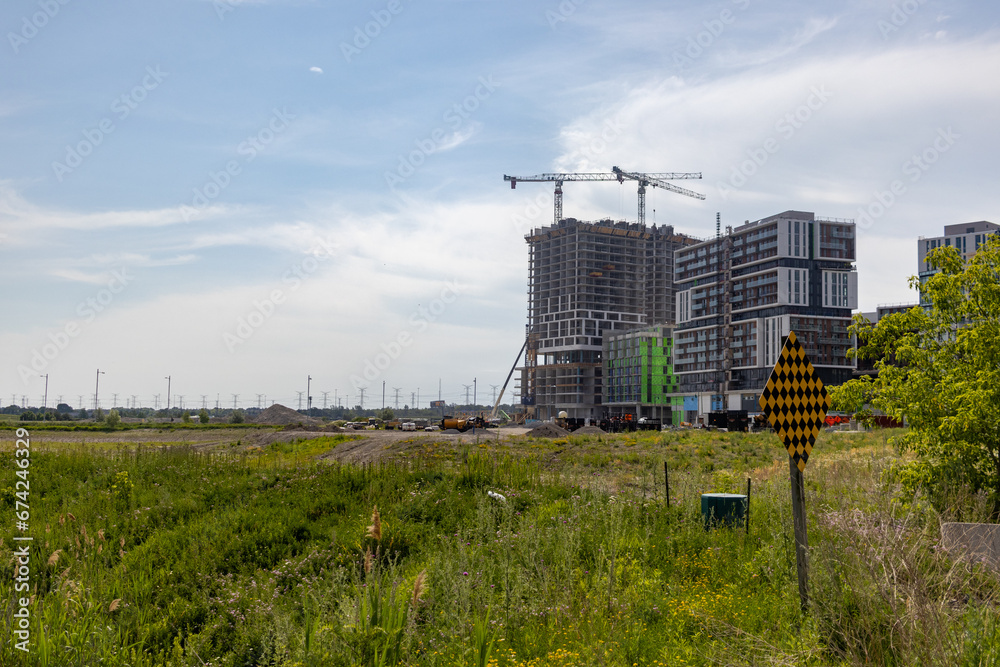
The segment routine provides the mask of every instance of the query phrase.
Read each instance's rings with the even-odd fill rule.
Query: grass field
[[[919,498],[898,498],[889,470],[896,457],[884,434],[822,434],[806,471],[812,594],[807,613],[800,612],[791,526],[787,455],[773,436],[692,432],[536,440],[520,437],[455,443],[421,435],[376,464],[349,467],[318,458],[349,440],[345,435],[207,451],[181,445],[151,447],[133,443],[36,446],[30,463],[30,653],[14,650],[15,561],[0,557],[0,582],[6,619],[0,631],[0,664],[34,665],[453,665],[484,665],[896,664],[987,665],[1000,663],[997,575],[978,566],[954,562],[936,546],[941,518]],[[703,529],[698,496],[707,491],[743,491],[752,478],[751,529]],[[16,497],[13,432],[0,431],[0,497],[5,525],[13,526]],[[664,499],[663,462],[672,470],[670,508]],[[14,552],[9,536],[1,549]]]

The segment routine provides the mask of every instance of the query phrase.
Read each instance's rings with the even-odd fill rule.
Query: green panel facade
[[[669,326],[659,325],[651,327],[613,334],[606,333],[604,337],[604,354],[603,403],[607,406],[618,405],[671,407],[671,394],[677,391],[677,377],[673,374],[672,351],[672,330]]]

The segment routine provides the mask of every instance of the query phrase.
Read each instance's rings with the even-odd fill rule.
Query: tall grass
[[[997,575],[937,550],[938,518],[920,498],[900,498],[886,473],[895,456],[876,437],[825,436],[806,473],[811,552],[811,608],[803,615],[798,607],[786,459],[772,437],[680,433],[489,445],[359,467],[313,462],[316,453],[337,441],[279,444],[257,453],[204,454],[189,448],[120,448],[107,455],[66,447],[32,459],[32,653],[13,651],[13,564],[0,558],[0,582],[6,619],[0,631],[0,665],[265,665],[269,666],[382,665],[987,664],[998,662]],[[704,530],[698,500],[700,492],[743,490],[747,474],[753,478],[751,529]],[[662,461],[671,466],[671,504],[663,498]],[[0,470],[13,470],[10,453],[1,453]],[[4,494],[4,520],[13,520]]]

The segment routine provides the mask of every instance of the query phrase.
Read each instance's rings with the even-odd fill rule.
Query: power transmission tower
[[[301,391],[297,391],[298,397],[298,410],[301,411],[302,409],[302,404],[303,396],[305,392]]]
[[[112,397],[113,395],[112,408],[118,407],[117,406],[117,398],[118,394],[113,392]]]
[[[178,404],[180,409],[184,411],[184,395],[179,395],[179,399]]]
[[[491,384],[493,395],[491,403],[494,404],[496,403],[496,393],[497,387],[500,385]]]
[[[465,389],[465,399],[466,397],[465,405],[470,405],[470,390],[473,386],[471,385],[462,384]]]
[[[328,391],[324,391],[322,392],[321,392],[323,396],[323,410],[325,411],[327,408],[327,402],[328,404],[327,398],[329,393]]]
[[[237,408],[238,399],[239,395],[237,394],[232,394],[233,400],[233,409],[236,410]]]
[[[364,398],[365,388],[361,388],[360,391],[360,406],[363,411],[364,408]]]
[[[207,410],[207,395],[201,395],[202,401],[202,408],[203,410]]]
[[[264,395],[262,394],[257,394],[258,408],[259,409],[261,409],[262,403],[262,402]]]
[[[136,394],[131,396],[132,402],[132,410],[136,409],[137,405],[137,398]],[[61,396],[60,398],[60,403],[61,401]]]
[[[154,394],[154,410],[158,410],[158,404],[160,399],[160,395],[156,394],[155,396]]]
[[[402,388],[396,388],[394,387],[393,389],[395,393],[395,403],[394,401],[395,409],[398,410],[399,408],[399,393],[401,389]]]

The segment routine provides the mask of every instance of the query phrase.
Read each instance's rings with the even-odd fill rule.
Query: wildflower
[[[380,515],[376,505],[373,509],[372,520],[372,525],[368,526],[367,532],[367,536],[371,537],[377,541],[380,541],[382,536],[382,529]]]

